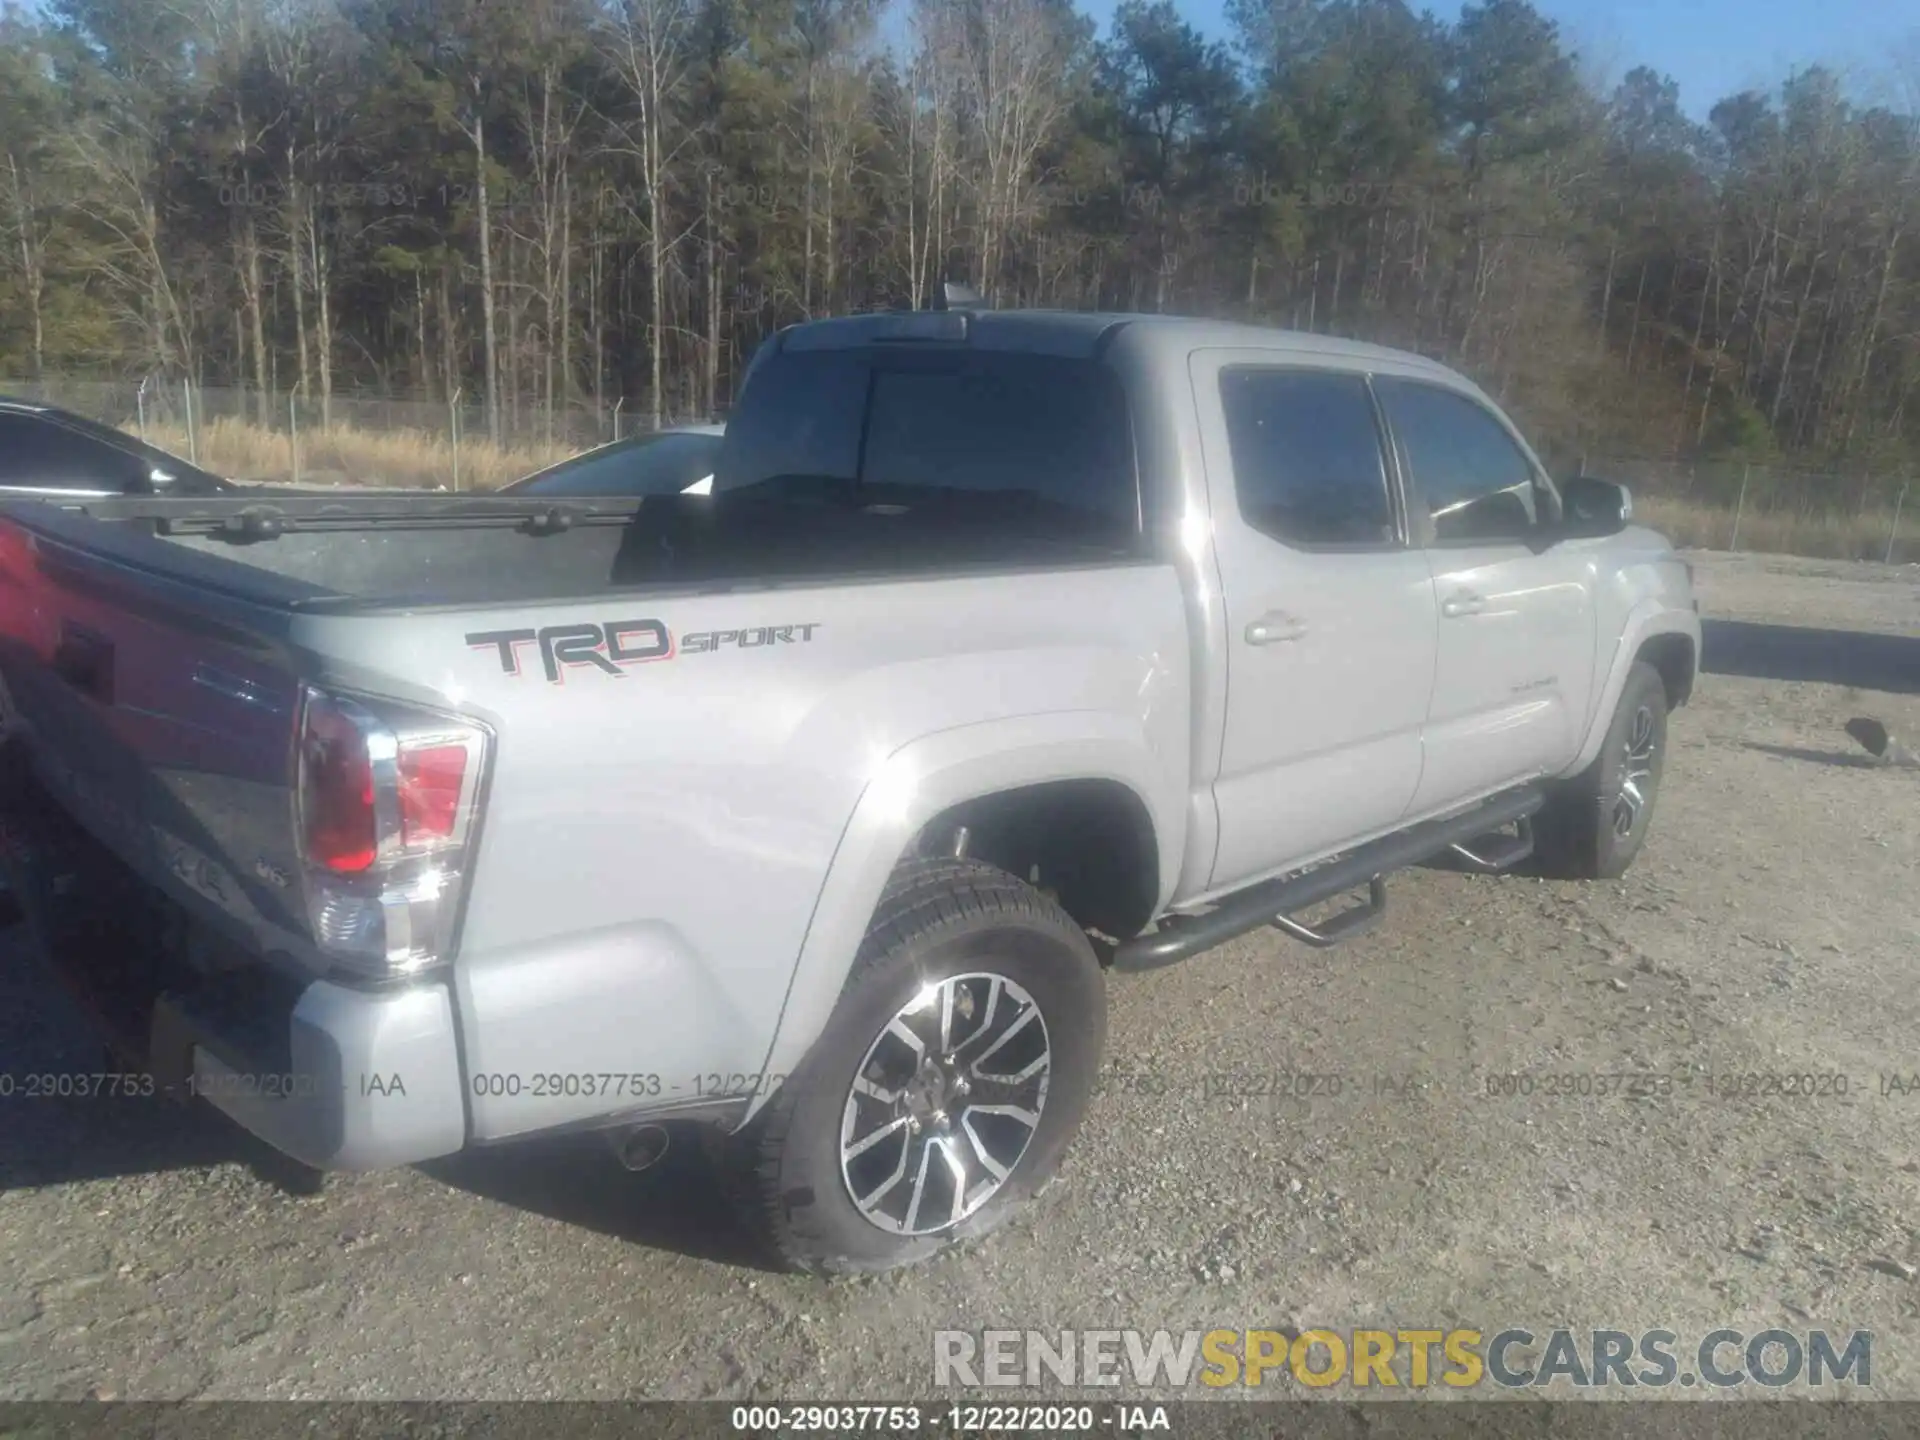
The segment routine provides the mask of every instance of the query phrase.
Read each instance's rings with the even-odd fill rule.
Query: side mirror
[[[1603,537],[1620,533],[1632,520],[1631,492],[1625,486],[1593,477],[1582,476],[1568,480],[1562,487],[1563,516],[1557,530],[1562,537]]]

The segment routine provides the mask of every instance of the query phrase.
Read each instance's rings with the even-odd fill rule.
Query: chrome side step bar
[[[1386,890],[1383,876],[1373,875],[1367,883],[1368,895],[1366,900],[1341,912],[1314,928],[1287,915],[1275,915],[1272,924],[1294,938],[1316,948],[1329,948],[1371,928],[1386,912]]]
[[[1448,849],[1460,867],[1482,875],[1504,873],[1532,856],[1535,845],[1531,817],[1522,816],[1515,824],[1515,834],[1493,832],[1451,844]]]
[[[1112,964],[1117,971],[1144,971],[1176,963],[1261,926],[1272,924],[1306,943],[1322,947],[1352,937],[1379,919],[1384,910],[1384,876],[1477,841],[1506,826],[1524,822],[1543,806],[1545,794],[1530,784],[1495,795],[1458,814],[1424,822],[1376,840],[1301,873],[1262,882],[1223,898],[1205,915],[1164,917],[1153,932],[1126,941],[1116,949]],[[1369,899],[1315,928],[1292,919],[1296,912],[1366,885]],[[1476,855],[1488,854],[1483,841]]]

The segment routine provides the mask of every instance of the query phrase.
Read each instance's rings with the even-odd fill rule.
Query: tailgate
[[[0,679],[8,729],[23,744],[35,773],[61,805],[129,866],[260,953],[307,950],[295,852],[292,744],[299,692],[284,642],[286,614],[155,575],[31,533],[0,518]]]

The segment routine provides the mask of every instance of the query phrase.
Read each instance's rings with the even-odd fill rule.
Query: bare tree
[[[124,115],[111,124],[94,119],[73,128],[67,136],[68,157],[81,178],[74,209],[105,239],[93,259],[110,292],[129,305],[136,330],[144,337],[145,357],[152,365],[190,375],[197,374],[195,343],[163,236],[159,198],[158,142],[150,127],[135,117]]]
[[[260,0],[203,0],[196,30],[205,36],[209,74],[230,129],[228,137],[236,203],[229,207],[234,249],[234,271],[240,293],[244,336],[251,350],[257,419],[263,426],[270,423],[271,401],[264,307],[263,248],[258,220],[266,187],[255,187],[261,173],[261,144],[278,119],[252,112],[251,72],[264,38]]]
[[[551,444],[555,409],[572,395],[570,297],[572,174],[576,139],[587,110],[586,100],[570,91],[565,79],[565,30],[555,6],[543,4],[533,12],[533,67],[520,87],[517,106],[530,174],[527,203],[509,212],[508,228],[529,246],[535,271],[531,284],[541,310],[542,342],[540,346],[543,438]]]
[[[846,236],[840,203],[850,199],[855,180],[864,163],[866,150],[865,135],[873,76],[857,56],[837,62],[822,74],[813,134],[818,158],[818,208],[822,232],[822,299],[830,313],[843,307],[843,249]]]
[[[1028,214],[1028,203],[1039,182],[1034,163],[1067,114],[1072,95],[1061,82],[1069,66],[1073,43],[1060,10],[1043,0],[933,0],[954,9],[952,35],[967,114],[974,128],[972,162],[981,285],[998,287],[1015,231]]]
[[[904,98],[906,132],[903,159],[907,202],[906,257],[910,301],[916,309],[925,305],[929,281],[936,285],[944,278],[956,165],[955,139],[959,124],[958,66],[962,43],[958,25],[947,0],[917,0],[912,17],[914,45]]]
[[[666,303],[665,280],[671,242],[668,235],[671,182],[685,133],[676,135],[672,112],[689,72],[692,16],[685,0],[617,0],[608,33],[608,51],[635,110],[629,122],[620,127],[624,138],[619,148],[637,162],[645,204],[650,312],[650,413],[655,429],[664,424]]]
[[[37,198],[34,174],[17,151],[6,151],[0,177],[5,202],[0,218],[11,231],[9,248],[18,256],[30,328],[29,360],[32,380],[42,380],[45,367],[45,331],[44,302],[46,286],[45,256],[50,227]]]

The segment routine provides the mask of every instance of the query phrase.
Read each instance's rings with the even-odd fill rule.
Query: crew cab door
[[[1439,619],[1435,682],[1425,733],[1426,764],[1411,810],[1417,817],[1565,767],[1580,749],[1592,682],[1595,639],[1593,558],[1589,546],[1547,542],[1560,505],[1545,475],[1514,432],[1493,410],[1468,393],[1423,381],[1379,376],[1374,385],[1398,447],[1415,528],[1428,560]]]
[[[1431,690],[1437,636],[1432,579],[1423,553],[1409,542],[1404,511],[1366,375],[1355,371],[1308,367],[1269,352],[1207,349],[1190,360],[1226,622],[1227,707],[1215,793],[1220,837],[1209,889],[1216,891],[1281,871],[1397,826],[1415,792],[1422,764],[1420,737]]]

